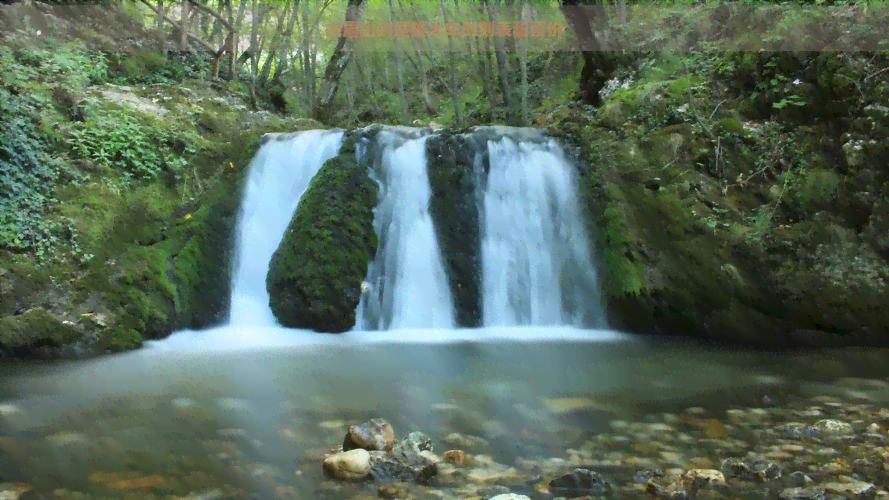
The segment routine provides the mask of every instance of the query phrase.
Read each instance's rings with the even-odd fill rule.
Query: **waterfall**
[[[383,130],[376,139],[382,147],[371,173],[380,186],[379,203],[375,210],[374,226],[379,238],[379,246],[374,261],[370,264],[366,280],[367,291],[362,296],[357,310],[355,330],[382,330],[412,328],[454,328],[454,315],[446,275],[429,208],[431,191],[427,173],[426,146],[427,136],[405,139]],[[358,150],[361,155],[366,146]]]
[[[552,140],[528,142],[505,137],[488,141],[489,173],[483,192],[482,222],[482,297],[484,326],[554,326],[603,327],[603,315],[600,309],[596,271],[589,256],[588,240],[581,215],[572,165],[567,161],[558,145]]]
[[[269,135],[250,164],[236,231],[236,245],[234,254],[231,302],[229,325],[273,326],[277,324],[270,308],[266,282],[270,261],[281,241],[299,201],[312,179],[324,163],[338,153],[344,135],[342,131],[313,130],[290,135]]]
[[[268,134],[249,167],[236,229],[229,324],[203,334],[185,330],[161,342],[166,348],[265,345],[289,342],[295,332],[280,327],[270,307],[266,281],[271,258],[279,246],[301,198],[324,163],[341,152],[345,140],[354,141],[356,158],[379,187],[373,223],[378,243],[373,260],[369,264],[357,306],[353,337],[366,331],[420,329],[439,329],[452,332],[459,327],[452,286],[460,286],[460,280],[475,280],[481,327],[548,327],[605,328],[596,275],[579,202],[576,172],[557,143],[539,130],[502,127],[481,127],[451,136],[430,129],[374,126],[346,133],[340,130],[316,130],[290,134]],[[449,231],[451,240],[464,240],[477,254],[477,270],[456,279],[444,256],[436,219],[430,208],[432,191],[427,141],[433,138],[453,150],[463,147],[460,166],[435,167],[463,169],[467,203],[477,206],[464,223],[478,227],[479,241],[466,240],[459,229]],[[436,186],[438,195],[449,196],[451,186]]]

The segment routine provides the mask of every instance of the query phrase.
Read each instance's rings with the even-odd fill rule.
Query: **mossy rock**
[[[438,239],[441,245],[444,262],[455,307],[457,324],[463,327],[478,327],[481,323],[481,236],[478,193],[483,191],[488,168],[487,149],[484,144],[473,144],[471,140],[459,134],[446,134],[429,137],[427,144],[428,172],[431,190],[430,206]],[[484,155],[478,172],[475,163],[476,151],[482,151]]]
[[[762,346],[789,345],[888,344],[889,338],[880,333],[889,320],[885,290],[889,275],[874,229],[856,236],[868,220],[877,225],[881,212],[876,204],[851,219],[847,207],[861,199],[860,188],[818,162],[818,155],[791,158],[798,174],[781,199],[769,198],[768,189],[779,181],[773,180],[723,191],[717,174],[696,152],[712,140],[700,131],[679,130],[680,125],[645,124],[641,127],[616,129],[607,113],[590,123],[561,120],[553,124],[556,131],[576,138],[580,155],[588,161],[581,164],[581,195],[591,209],[587,213],[600,239],[608,318],[613,328],[639,333],[688,336]],[[740,139],[722,152],[732,177],[755,168],[757,145],[761,151],[766,138],[740,132],[736,117],[715,122],[724,146],[731,135]],[[853,261],[860,264],[839,270],[815,260],[815,248],[839,244],[860,249],[859,258],[833,258],[830,262]],[[815,142],[824,133],[797,127],[790,143]],[[616,95],[620,102],[606,102],[604,107],[628,105],[632,90]],[[757,220],[757,210],[772,206],[769,220]],[[822,260],[833,251],[821,251]]]
[[[184,203],[176,193],[157,182],[117,196],[98,186],[84,190],[79,198],[71,201],[71,214],[93,223],[85,231],[90,249],[95,255],[91,265],[77,285],[79,297],[84,298],[97,291],[109,316],[107,323],[93,332],[93,342],[98,349],[120,350],[138,347],[144,339],[162,338],[181,328],[199,329],[217,325],[227,320],[230,300],[231,262],[241,196],[249,165],[265,133],[294,131],[294,123],[275,122],[243,132],[233,140],[204,152],[192,163],[196,170],[213,174],[206,182],[210,185],[200,199]]]
[[[42,308],[35,308],[16,315],[0,317],[0,347],[15,349],[27,347],[59,347],[77,341],[82,335],[73,324],[66,323],[52,316]]]
[[[366,167],[355,160],[354,142],[347,141],[338,155],[325,163],[311,182],[303,196],[279,247],[275,252],[271,260],[267,281],[271,310],[283,326],[335,333],[347,331],[355,325],[355,312],[361,296],[361,285],[377,247],[373,210],[377,203],[378,186],[370,177]]]

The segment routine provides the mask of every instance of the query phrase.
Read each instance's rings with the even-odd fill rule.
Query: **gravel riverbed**
[[[16,466],[17,477],[0,481],[1,500],[122,498],[129,499],[352,499],[397,498],[420,500],[505,500],[581,498],[825,499],[889,498],[889,382],[875,379],[846,379],[823,385],[824,393],[786,397],[778,404],[767,395],[755,406],[689,407],[667,413],[654,411],[632,418],[612,416],[603,429],[593,432],[581,425],[586,410],[602,406],[581,397],[542,401],[541,410],[573,424],[547,430],[510,428],[496,418],[453,403],[433,405],[428,428],[397,428],[364,441],[348,438],[374,418],[387,419],[386,410],[334,419],[294,413],[295,404],[269,422],[268,433],[260,438],[239,427],[223,428],[195,402],[184,400],[110,404],[88,415],[89,426],[68,432],[44,428],[0,436],[0,448],[6,461]],[[0,419],[28,419],[28,403],[0,403]],[[221,403],[229,413],[250,413],[250,401],[228,399]],[[338,460],[352,473],[338,473],[335,467],[322,464]],[[285,454],[262,451],[270,448],[295,450]],[[462,421],[463,432],[455,432],[454,421]]]

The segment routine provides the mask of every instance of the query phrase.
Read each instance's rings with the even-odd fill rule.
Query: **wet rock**
[[[380,418],[376,418],[355,426],[350,426],[343,443],[343,450],[348,451],[352,449],[361,448],[368,450],[389,450],[395,445],[396,441],[393,427],[386,421]]]
[[[774,481],[782,477],[782,469],[776,464],[768,462],[757,462],[752,464],[751,465],[750,470],[759,482],[765,482]]]
[[[461,450],[449,450],[444,453],[443,457],[446,462],[453,465],[458,466],[463,466],[466,462],[466,454]]]
[[[382,483],[405,482],[413,481],[417,475],[416,471],[412,468],[388,458],[373,460],[371,464],[370,476],[375,482]]]
[[[532,500],[528,496],[511,493],[506,493],[504,494],[500,494],[489,498],[489,500]]]
[[[457,433],[452,433],[442,439],[444,443],[465,450],[477,450],[486,447],[490,444],[485,440],[481,438]]]
[[[845,422],[833,419],[824,419],[815,423],[812,427],[813,429],[817,429],[820,433],[826,436],[835,436],[848,435],[853,433],[853,429],[851,425]]]
[[[404,463],[397,460],[390,456],[386,456],[381,458],[373,460],[371,465],[370,476],[375,482],[381,483],[404,482],[416,482],[422,484],[426,484],[434,477],[438,475],[439,469],[437,463],[414,462]]]
[[[852,480],[848,482],[833,482],[825,483],[821,485],[826,491],[832,494],[841,495],[846,498],[851,499],[868,499],[875,498],[877,492],[877,488],[873,483]]]
[[[779,495],[779,500],[826,500],[827,496],[824,488],[819,486],[813,486],[802,488],[800,487],[784,489]]]
[[[664,472],[658,469],[646,469],[639,471],[635,474],[633,479],[635,483],[641,484],[645,484],[655,478],[659,478],[664,476]]]
[[[478,490],[477,494],[486,498],[494,497],[502,495],[510,494],[512,493],[508,487],[500,485],[495,485],[493,486],[485,487]]]
[[[796,471],[789,475],[788,477],[790,484],[796,487],[805,487],[809,486],[814,482],[811,478],[804,473],[799,471]]]
[[[720,486],[724,486],[726,482],[724,475],[719,471],[711,469],[690,469],[685,475],[686,482],[694,488],[706,486],[711,487]]]
[[[516,479],[520,477],[519,473],[515,468],[506,466],[495,462],[490,456],[484,455],[477,455],[471,458],[467,457],[468,462],[476,466],[466,473],[466,478],[470,483],[479,484],[490,484],[508,481]]]
[[[582,468],[578,468],[571,473],[552,480],[549,485],[551,490],[555,496],[563,496],[569,498],[573,498],[591,495],[604,495],[608,490],[608,485],[598,474],[588,469]]]
[[[396,499],[409,498],[411,489],[409,483],[399,482],[398,483],[386,484],[379,487],[378,492],[379,497],[385,499]]]
[[[424,456],[422,452],[431,452],[433,448],[431,439],[425,433],[419,432],[412,432],[401,441],[394,445],[391,449],[391,456],[396,460],[406,465],[414,465],[425,464],[428,462],[428,458]]]
[[[652,480],[646,484],[646,492],[655,497],[660,498],[674,500],[680,500],[689,498],[689,494],[686,490],[686,485],[681,481],[674,482],[666,486],[663,486]]]
[[[868,476],[872,476],[880,471],[881,465],[878,460],[865,458],[857,459],[852,463],[853,471]]]
[[[360,480],[368,477],[371,471],[370,456],[369,451],[362,449],[353,449],[353,450],[336,453],[328,457],[324,460],[323,467],[325,473],[335,478],[343,480]]]
[[[734,457],[730,457],[725,459],[724,459],[720,467],[721,472],[727,477],[731,478],[733,477],[746,478],[750,476],[751,472],[750,467],[741,459]]]

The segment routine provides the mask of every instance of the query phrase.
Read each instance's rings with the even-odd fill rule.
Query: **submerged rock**
[[[370,455],[368,451],[361,448],[333,454],[325,459],[323,465],[323,470],[329,475],[335,478],[343,480],[359,480],[367,478],[371,470]]]
[[[368,450],[389,450],[395,445],[396,440],[393,428],[388,422],[380,418],[376,418],[362,424],[350,427],[343,444],[343,450],[346,451],[357,448],[362,448]]]
[[[344,439],[343,451],[336,449],[324,459],[324,470],[334,477],[342,480],[371,479],[379,483],[415,482],[424,484],[438,474],[438,465],[442,460],[432,453],[431,439],[423,432],[413,432],[399,442],[395,442],[394,430],[391,425],[383,419],[376,418],[362,424],[350,427]],[[389,495],[396,490],[386,490]]]

